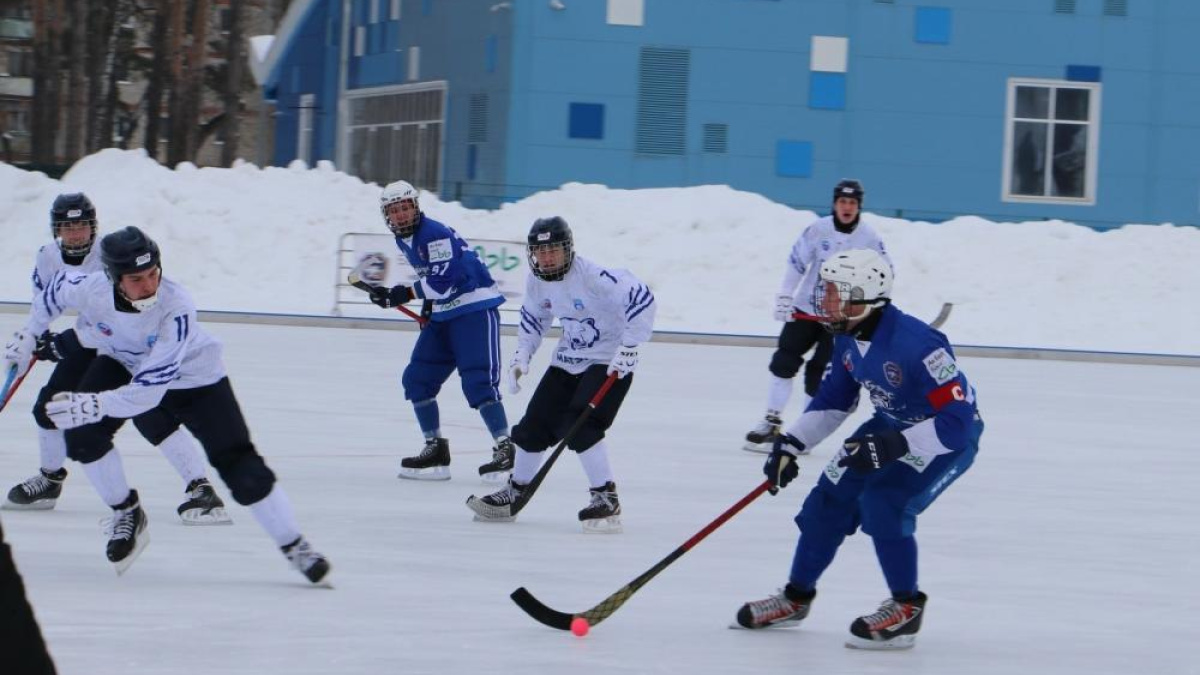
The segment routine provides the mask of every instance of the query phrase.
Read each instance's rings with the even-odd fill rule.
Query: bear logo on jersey
[[[581,320],[566,318],[561,319],[564,337],[566,337],[571,349],[576,350],[589,348],[598,342],[600,337],[599,331],[595,325],[594,319],[589,317]]]
[[[573,299],[573,305],[576,310],[580,311],[584,310],[584,304],[581,299],[575,298],[577,299]]]
[[[896,388],[900,387],[902,383],[902,371],[899,365],[890,361],[886,361],[883,365],[884,374],[889,384]]]

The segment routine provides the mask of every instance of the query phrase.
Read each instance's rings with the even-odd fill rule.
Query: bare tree
[[[144,99],[144,108],[146,117],[145,132],[143,138],[143,145],[150,157],[158,159],[158,147],[161,130],[160,125],[164,92],[170,87],[171,60],[172,56],[170,39],[172,20],[172,5],[178,5],[170,0],[158,0],[153,20],[150,49],[152,57]]]
[[[88,24],[88,11],[91,0],[77,0],[69,4],[69,37],[66,47],[67,54],[66,65],[68,72],[66,91],[66,120],[64,156],[68,162],[73,162],[82,156],[83,148],[81,138],[84,127],[85,103],[85,47],[87,43],[86,28]]]
[[[243,0],[229,0],[230,22],[226,45],[226,74],[222,96],[224,111],[223,135],[224,139],[221,156],[221,165],[230,166],[238,157],[240,137],[241,95],[244,85],[246,55],[243,34]]]
[[[56,143],[58,122],[60,115],[60,99],[61,89],[59,75],[63,26],[65,18],[63,0],[33,0],[34,37],[33,46],[33,95],[31,105],[31,160],[36,164],[53,164],[56,160]]]

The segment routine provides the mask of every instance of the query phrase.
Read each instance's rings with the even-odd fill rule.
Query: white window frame
[[[1096,201],[1102,85],[1098,82],[1088,82],[1024,78],[1010,78],[1008,82],[1005,119],[1002,173],[1002,201],[1011,202],[1093,206]],[[1084,173],[1085,186],[1083,197],[1069,197],[1052,195],[1050,188],[1053,171],[1047,166],[1043,195],[1013,194],[1012,189],[1012,163],[1014,159],[1015,125],[1019,122],[1041,122],[1052,126],[1061,124],[1074,125],[1082,124],[1088,127],[1086,151],[1087,157]],[[1056,120],[1054,116],[1055,97],[1051,91],[1049,115],[1047,119],[1015,118],[1016,96],[1018,87],[1031,87],[1052,89],[1085,89],[1089,91],[1088,120],[1084,122]]]
[[[408,49],[407,68],[407,76],[406,78],[408,82],[414,82],[420,79],[420,46],[413,46]]]
[[[312,165],[312,147],[315,100],[315,94],[309,93],[299,95],[297,123],[297,159],[304,161],[310,168]]]
[[[368,0],[369,4],[368,9],[368,23],[373,24],[378,23],[380,19],[379,14],[379,2],[382,0]]]
[[[390,0],[390,4],[389,19],[395,21],[401,19],[401,14],[402,0]]]
[[[366,30],[365,26],[355,26],[353,56],[360,57],[365,54],[366,34]]]
[[[634,26],[639,27],[644,25],[644,0],[607,0],[606,24],[613,25]]]

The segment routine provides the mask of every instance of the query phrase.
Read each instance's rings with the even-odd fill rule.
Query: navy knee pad
[[[577,453],[581,453],[589,449],[602,440],[605,436],[606,429],[602,424],[594,423],[592,419],[588,419],[569,441],[568,446],[571,450]]]
[[[510,438],[515,445],[528,452],[536,453],[544,451],[553,441],[553,439],[548,439],[545,434],[539,434],[530,430],[529,425],[522,423],[518,423],[511,431]]]
[[[40,391],[31,412],[38,426],[43,429],[52,430],[57,428],[45,413],[45,406],[54,395],[61,392],[57,389],[54,389],[49,386],[44,386]]]
[[[862,526],[865,533],[877,539],[900,539],[911,536],[915,531],[916,519],[915,514],[908,513],[905,507],[906,496],[888,490],[866,491],[861,497],[862,519]]]
[[[799,371],[804,362],[803,357],[782,349],[777,349],[774,353],[769,365],[769,369],[772,374],[778,377],[788,379],[794,378]]]
[[[154,446],[158,446],[177,431],[181,426],[179,422],[170,415],[156,408],[139,415],[133,419],[133,423],[143,437]]]
[[[214,467],[228,488],[235,501],[242,505],[249,505],[260,501],[270,493],[277,478],[260,455],[251,449],[237,454],[236,459],[214,463]]]
[[[67,455],[70,459],[82,463],[90,463],[100,459],[113,448],[113,433],[108,433],[98,425],[89,425],[82,427],[66,430],[64,436],[67,448]]]
[[[853,535],[860,525],[859,507],[856,502],[845,503],[839,502],[817,485],[806,498],[799,513],[795,518],[796,524],[806,537],[812,537],[825,542],[840,542],[846,536]]]

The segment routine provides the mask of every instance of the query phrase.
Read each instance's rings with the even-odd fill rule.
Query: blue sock
[[[789,578],[789,583],[797,590],[806,592],[815,589],[817,581],[824,571],[832,562],[840,545],[844,539],[844,535],[836,538],[829,537],[807,536],[802,533],[796,548]]]
[[[915,537],[910,536],[898,539],[877,539],[873,540],[879,562],[889,588],[894,596],[900,598],[914,596],[917,591],[917,567],[918,557]]]
[[[440,436],[440,418],[439,409],[436,400],[431,398],[413,403],[414,411],[421,429],[426,438],[434,438]]]
[[[509,429],[504,408],[500,401],[493,400],[483,403],[478,409],[479,413],[489,431],[494,438],[498,439],[509,434]]]

